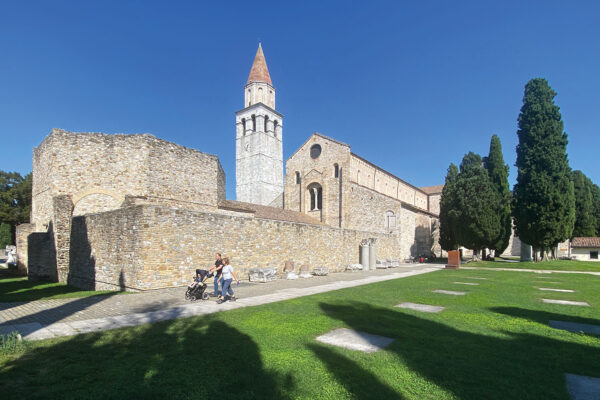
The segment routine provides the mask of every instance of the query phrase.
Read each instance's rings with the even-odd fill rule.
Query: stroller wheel
[[[204,292],[202,295],[202,300],[208,300],[210,296],[209,295],[207,292]]]
[[[190,290],[189,287],[186,291],[185,295],[185,299],[188,300],[190,300]]]

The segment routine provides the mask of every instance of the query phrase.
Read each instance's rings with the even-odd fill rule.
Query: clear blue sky
[[[487,154],[492,133],[500,137],[506,162],[510,165],[510,184],[516,181],[515,155],[517,121],[525,83],[533,77],[545,77],[558,94],[554,101],[560,106],[569,140],[568,151],[572,169],[579,169],[600,185],[599,149],[600,95],[600,2],[476,1],[303,2],[97,1],[0,1],[0,139],[3,145],[0,169],[30,173],[33,150],[54,127],[75,131],[115,133],[144,133],[219,156],[227,176],[227,198],[235,199],[235,144],[234,111],[243,108],[243,89],[260,39],[277,94],[277,110],[284,115],[284,159],[288,158],[315,130],[351,145],[352,151],[417,186],[442,184],[450,161],[458,164],[467,151]]]

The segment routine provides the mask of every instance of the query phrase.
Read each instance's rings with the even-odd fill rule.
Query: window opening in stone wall
[[[251,89],[248,89],[248,106],[252,105],[251,98]]]
[[[246,122],[245,118],[242,118],[242,124],[243,136],[245,136],[246,130]]]
[[[334,176],[335,178],[339,178],[339,166],[338,164],[334,164]]]
[[[395,229],[396,227],[396,219],[395,215],[393,211],[387,211],[385,215],[385,225],[386,229]]]
[[[277,138],[277,133],[278,121],[276,120],[274,120],[274,127],[273,129],[274,137]]]
[[[256,132],[256,117],[253,113],[252,118],[252,131],[255,132]]]
[[[300,177],[300,173],[298,172],[295,173],[296,184],[300,184],[301,182]]]
[[[597,251],[590,251],[590,259],[598,259],[598,254],[600,253]]]
[[[360,170],[358,170],[357,173],[357,184],[360,184]]]
[[[268,116],[265,116],[264,119],[264,132],[267,132],[268,131],[267,126],[268,120]]]
[[[311,202],[310,203],[310,210],[313,211],[317,211],[322,209],[322,187],[318,184],[314,183],[316,184],[311,184],[308,188],[310,195]]]
[[[310,157],[314,159],[318,158],[320,156],[321,152],[321,146],[318,144],[314,144],[310,149]]]

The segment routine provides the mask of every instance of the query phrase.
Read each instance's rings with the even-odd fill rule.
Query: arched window
[[[395,229],[396,227],[396,219],[395,215],[393,211],[387,211],[385,215],[385,225],[386,229]]]
[[[273,129],[274,137],[277,137],[277,133],[278,121],[276,120],[274,120],[274,124]]]
[[[314,183],[309,185],[307,189],[310,195],[310,211],[317,211],[322,209],[322,187],[318,183]]]
[[[245,136],[246,130],[246,119],[244,118],[242,118],[242,124],[243,136]]]
[[[335,178],[339,178],[339,166],[338,164],[334,164],[334,176]]]
[[[252,118],[252,131],[255,132],[256,132],[256,117],[253,113]]]
[[[300,173],[298,172],[295,173],[296,184],[300,184],[301,182]]]
[[[358,170],[357,173],[357,183],[360,184],[360,170]]]
[[[268,116],[265,116],[264,119],[264,131],[265,133],[269,130],[267,128],[268,118],[269,120]]]

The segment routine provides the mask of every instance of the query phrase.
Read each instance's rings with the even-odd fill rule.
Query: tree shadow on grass
[[[395,352],[407,367],[429,381],[463,399],[568,399],[563,373],[600,377],[600,348],[573,343],[536,335],[504,331],[495,336],[461,331],[440,323],[416,317],[397,310],[376,307],[365,303],[355,302],[340,305],[321,303],[321,308],[330,316],[343,322],[353,329],[397,339],[385,351]]]
[[[381,399],[391,400],[398,399],[403,399],[403,397],[378,379],[375,375],[359,366],[358,364],[329,348],[319,345],[311,344],[307,347],[313,351],[318,358],[324,363],[332,374],[334,374],[338,382],[344,386],[349,393],[352,393],[354,399],[360,400]]]
[[[128,329],[121,329],[100,333],[75,336],[67,340],[40,343],[40,347],[31,349],[19,358],[7,360],[4,365],[0,364],[0,391],[9,398],[155,398],[288,399],[287,391],[293,388],[291,377],[266,370],[262,362],[258,347],[250,337],[222,322],[208,316],[159,323]]]
[[[0,302],[26,302],[40,300],[55,296],[72,294],[85,292],[72,286],[45,281],[35,281],[24,278],[18,278],[12,277],[10,278],[0,278]],[[101,295],[112,294],[106,292],[100,292],[92,295]],[[87,295],[87,293],[81,293]]]
[[[597,325],[600,325],[600,319],[588,318],[570,315],[547,312],[546,311],[532,310],[514,307],[494,307],[489,309],[489,310],[497,313],[540,323],[546,325],[548,324],[550,320],[563,321],[578,323]]]

